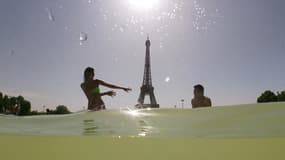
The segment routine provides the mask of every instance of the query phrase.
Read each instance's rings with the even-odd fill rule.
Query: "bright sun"
[[[139,9],[149,9],[153,7],[158,1],[159,0],[129,0],[129,3],[133,6]]]

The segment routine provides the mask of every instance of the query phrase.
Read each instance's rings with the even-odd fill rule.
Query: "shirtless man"
[[[194,88],[194,97],[191,102],[192,104],[192,108],[205,107],[211,107],[211,102],[210,98],[209,98],[205,96],[204,95],[204,87],[202,85],[198,84],[199,85],[195,85]]]
[[[91,110],[99,110],[106,109],[104,102],[101,97],[107,95],[112,97],[116,95],[117,94],[113,91],[110,91],[101,93],[99,87],[101,85],[109,88],[116,89],[121,89],[127,92],[131,91],[131,89],[122,87],[107,83],[101,80],[95,79],[94,80],[95,72],[94,74],[94,69],[90,67],[87,67],[84,72],[84,81],[85,82],[81,83],[81,87],[85,94],[88,100],[88,109]]]

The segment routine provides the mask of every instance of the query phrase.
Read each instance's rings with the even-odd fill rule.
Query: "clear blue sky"
[[[181,98],[185,99],[186,106],[191,107],[190,102],[193,95],[192,90],[194,84],[201,83],[206,87],[206,95],[211,98],[215,106],[234,104],[255,103],[257,97],[262,91],[269,89],[276,91],[285,89],[285,76],[284,72],[285,64],[285,19],[284,0],[159,0],[150,8],[143,8],[132,3],[128,0],[78,0],[74,1],[64,0],[27,0],[23,1],[15,0],[0,0],[0,91],[13,95],[22,95],[31,101],[34,109],[42,109],[43,104],[50,108],[59,104],[65,104],[73,110],[79,110],[88,103],[80,87],[85,67],[90,66],[96,69],[96,78],[115,84],[131,87],[133,91],[128,94],[118,90],[115,98],[104,98],[108,108],[116,108],[130,106],[136,104],[142,82],[145,51],[144,43],[149,32],[151,43],[151,58],[153,83],[157,100],[162,107],[172,107],[180,104]],[[87,41],[80,45],[79,36],[82,31],[88,35]],[[102,87],[103,91],[108,90]],[[165,81],[168,77],[170,81]]]

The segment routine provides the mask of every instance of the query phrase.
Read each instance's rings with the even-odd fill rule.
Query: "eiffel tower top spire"
[[[150,55],[150,47],[151,43],[150,42],[149,37],[148,35],[146,42],[145,41],[146,49],[145,63],[144,74],[143,81],[143,85],[148,86],[152,86],[151,70]]]
[[[147,39],[145,45],[146,43],[146,47],[150,47],[151,44],[149,39],[149,35],[148,34]]]

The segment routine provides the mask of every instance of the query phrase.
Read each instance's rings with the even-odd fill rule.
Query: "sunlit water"
[[[284,159],[285,133],[285,103],[279,103],[277,104],[271,104],[249,105],[229,107],[221,107],[201,109],[177,109],[133,110],[128,109],[118,110],[111,110],[96,112],[81,112],[68,115],[19,117],[4,115],[0,115],[0,147],[2,159],[12,159],[31,160],[35,159],[50,160],[74,160],[83,159],[87,160],[100,159],[114,159],[119,160],[134,159],[138,160],[153,159],[157,160],[174,159],[224,160],[234,159],[238,160],[245,159],[253,160]]]
[[[57,115],[35,116],[20,117],[9,115],[0,115],[0,134],[23,135],[46,135],[50,136],[59,135],[68,136],[72,135],[79,136],[99,136],[122,137],[182,137],[217,138],[260,137],[285,137],[285,103],[278,103],[276,104],[269,104],[251,105],[227,107],[220,107],[200,109],[157,109],[131,110],[127,108],[119,110],[109,110],[97,112],[85,111],[67,115]]]

